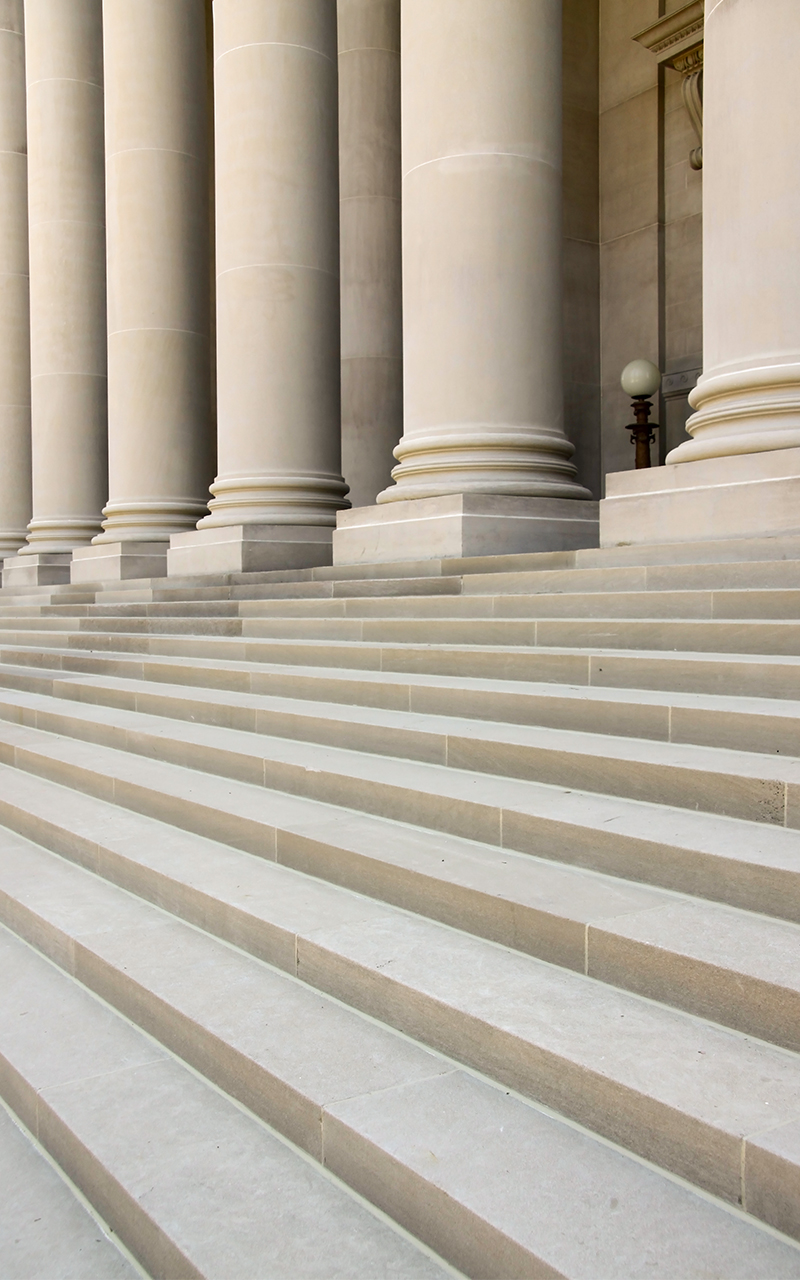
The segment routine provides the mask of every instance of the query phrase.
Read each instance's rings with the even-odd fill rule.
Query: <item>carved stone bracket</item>
[[[690,166],[698,171],[703,166],[703,66],[704,0],[692,0],[690,2],[639,33],[633,38],[655,55],[660,65],[668,66],[682,74],[683,100],[700,144],[690,154]]]

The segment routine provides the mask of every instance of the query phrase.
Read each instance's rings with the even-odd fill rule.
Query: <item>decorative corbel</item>
[[[638,34],[633,38],[655,55],[659,64],[670,67],[682,74],[682,97],[700,144],[689,155],[692,169],[701,170],[703,163],[703,68],[704,0],[692,0],[688,3]]]

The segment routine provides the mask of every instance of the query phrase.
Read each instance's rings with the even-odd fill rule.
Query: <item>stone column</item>
[[[395,484],[378,495],[379,509],[340,517],[336,560],[413,558],[542,549],[591,544],[596,538],[596,510],[588,491],[574,481],[573,449],[563,432],[562,331],[561,0],[403,0],[402,32],[404,435],[396,450]]]
[[[30,373],[25,70],[22,0],[5,0],[0,6],[0,457],[0,556],[10,556],[24,543],[31,512]]]
[[[301,566],[329,562],[332,527],[347,490],[341,476],[337,58],[336,0],[215,0],[215,102],[218,431],[219,474],[212,487],[211,513],[194,533],[173,537],[169,572],[183,573]]]
[[[208,480],[213,473],[209,370],[210,342],[207,32],[204,0],[103,0],[106,114],[108,277],[109,489],[103,529],[92,548],[75,552],[72,581],[164,574],[168,539],[175,531],[192,527],[205,509]]]
[[[107,421],[102,0],[26,0],[26,40],[31,324],[33,482],[33,513],[26,548],[10,573],[29,582],[68,581],[71,551],[100,532],[102,508],[107,495]]]
[[[688,399],[696,411],[686,425],[693,438],[670,452],[665,467],[608,476],[601,516],[602,545],[710,541],[761,536],[800,538],[800,257],[797,246],[800,217],[800,82],[795,55],[800,39],[800,7],[795,0],[772,0],[766,5],[737,0],[706,0],[703,97],[704,373]]]
[[[400,0],[338,0],[339,41],[340,177],[342,325],[342,464],[353,507],[373,505],[379,492],[389,484],[394,450],[402,434],[402,313],[400,105]]]
[[[705,0],[703,160],[704,280],[704,372],[690,399],[696,412],[686,425],[693,438],[671,452],[668,462],[680,462],[800,447],[800,256],[797,249],[800,220],[800,79],[797,74],[796,51],[800,37],[800,7],[795,0],[771,0],[768,5]]]

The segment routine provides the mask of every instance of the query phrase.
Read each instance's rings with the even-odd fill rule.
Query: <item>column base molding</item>
[[[169,576],[190,576],[206,574],[261,572],[284,569],[300,569],[332,564],[331,544],[333,529],[315,525],[263,524],[240,524],[227,526],[215,526],[175,535],[171,538],[168,559]]]
[[[528,552],[571,550],[598,546],[598,505],[595,501],[531,497],[515,497],[470,493],[381,504],[339,513],[333,540],[333,563],[338,565],[408,561],[514,554]]]
[[[22,553],[3,559],[2,582],[3,588],[58,585],[70,583],[70,565],[72,558],[72,550],[57,552],[36,552],[26,548]]]
[[[141,541],[126,541],[122,542],[105,542],[75,549],[71,560],[69,582],[83,584],[98,582],[166,577],[168,544],[164,541],[147,542]]]
[[[647,470],[620,472],[606,476],[606,499],[600,503],[600,546],[607,547],[681,543],[739,538],[790,536],[800,534],[800,447],[669,464]]]
[[[88,545],[101,530],[100,516],[88,517],[32,518],[28,530],[27,545],[20,550],[21,555],[37,555],[55,553],[72,553],[77,546]]]

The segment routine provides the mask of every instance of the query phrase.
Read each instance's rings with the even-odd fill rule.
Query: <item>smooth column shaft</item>
[[[339,65],[342,336],[342,463],[353,507],[371,505],[390,480],[394,449],[402,434],[402,290],[401,205],[400,0],[339,0]]]
[[[800,254],[797,247],[800,222],[800,78],[797,71],[797,50],[800,45],[800,5],[794,0],[748,3],[744,0],[706,0],[704,61],[703,218],[704,374],[689,399],[697,411],[686,426],[693,438],[670,453],[669,463],[800,446]]]
[[[251,524],[333,526],[346,490],[341,474],[336,0],[215,0],[216,213],[218,420],[219,475],[212,488],[211,514],[201,526]]]
[[[22,0],[2,0],[0,7],[0,487],[0,555],[10,555],[24,543],[31,512],[30,378],[29,285],[24,29]]]
[[[102,0],[26,0],[26,38],[30,254],[33,482],[33,516],[28,537],[28,552],[64,552],[89,541],[100,529],[102,508],[108,492],[107,445],[107,401]]]
[[[470,492],[506,495],[587,498],[589,493],[574,482],[573,448],[563,434],[561,255],[562,236],[561,155],[561,0],[404,0],[402,30],[404,357],[405,434],[397,450],[396,485],[380,494],[379,502]]]
[[[210,398],[210,329],[207,32],[204,0],[104,0],[108,257],[109,499],[101,542],[167,540],[171,533],[192,527],[203,511],[213,464]]]

